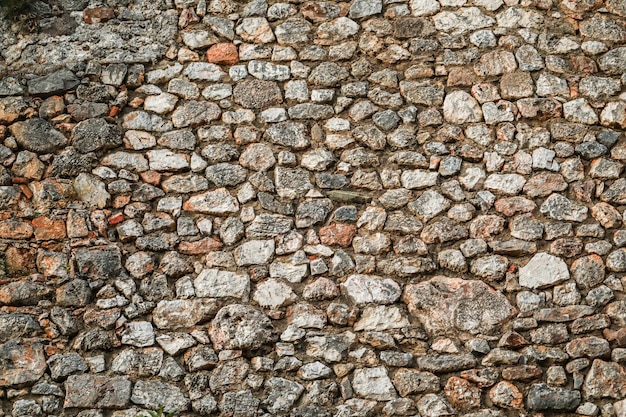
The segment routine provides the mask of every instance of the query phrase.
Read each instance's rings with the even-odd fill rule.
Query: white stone
[[[586,99],[581,98],[579,99],[573,100],[563,104],[563,108],[564,116],[566,120],[578,123],[582,123],[592,125],[598,123],[598,117],[594,110],[588,103]]]
[[[467,92],[460,90],[448,94],[445,98],[443,106],[443,112],[445,120],[452,123],[463,124],[465,123],[480,122],[483,116],[481,108],[477,101]]]
[[[397,397],[397,394],[384,366],[379,367],[371,368],[362,368],[354,370],[354,375],[352,385],[355,392],[359,397],[379,401],[387,401]]]
[[[168,150],[152,150],[147,152],[148,157],[151,170],[160,171],[176,171],[189,168],[189,156],[185,154],[178,154]]]
[[[250,280],[248,274],[237,274],[232,272],[215,269],[204,269],[193,282],[196,296],[201,297],[222,298],[229,297],[238,298],[243,301],[247,301],[250,290]]]
[[[389,278],[384,279],[376,276],[359,274],[352,274],[341,286],[342,292],[355,303],[360,305],[369,303],[386,304],[390,304],[394,302],[400,297],[401,293],[400,287],[396,282]]]
[[[354,326],[354,331],[383,331],[391,329],[401,328],[409,326],[410,324],[408,320],[399,308],[394,306],[370,306],[365,307],[358,322]]]
[[[250,240],[237,247],[234,252],[235,260],[238,266],[259,265],[267,264],[273,256],[275,248],[274,240]]]
[[[258,284],[252,298],[261,306],[264,307],[275,308],[291,304],[296,301],[297,297],[296,295],[289,286],[272,278]]]
[[[173,110],[178,100],[178,97],[172,94],[166,93],[160,93],[162,94],[146,97],[144,104],[144,110],[151,111],[160,114],[164,114],[169,112]]]
[[[306,275],[308,269],[307,264],[295,265],[285,262],[279,262],[277,261],[270,264],[269,270],[271,278],[277,278],[284,279],[290,282],[295,283],[301,282]]]
[[[570,276],[567,264],[559,258],[544,252],[539,252],[524,266],[519,269],[519,284],[523,287],[536,289],[551,286],[562,282],[568,280]]]
[[[432,14],[436,13],[440,8],[440,3],[436,0],[411,0],[409,4],[411,9],[412,15],[415,16],[420,16]]]
[[[433,172],[422,170],[410,170],[408,171],[404,171],[401,176],[401,182],[403,187],[409,189],[420,189],[430,187],[436,185],[439,174],[437,172]]]
[[[522,190],[527,180],[523,176],[516,174],[491,174],[486,180],[484,184],[485,189],[493,192],[511,195],[516,195]]]

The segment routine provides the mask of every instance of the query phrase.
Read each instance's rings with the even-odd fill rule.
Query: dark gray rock
[[[28,81],[28,90],[30,95],[44,95],[61,94],[67,91],[75,88],[80,84],[80,80],[75,75],[75,74],[68,70],[61,70],[51,74],[33,79]]]
[[[59,381],[63,380],[70,375],[83,373],[88,371],[89,367],[83,358],[77,352],[70,352],[66,354],[57,354],[50,357],[47,362],[50,369],[52,380]]]
[[[63,134],[57,130],[46,120],[39,118],[33,118],[25,121],[14,123],[10,129],[18,144],[22,147],[36,153],[50,153],[58,150],[67,144],[67,140]]]
[[[116,278],[122,269],[120,250],[114,246],[109,247],[82,249],[76,251],[75,256],[79,275],[85,277],[92,279],[107,279]]]
[[[527,404],[529,409],[539,411],[570,411],[575,409],[581,403],[581,395],[579,391],[566,389],[557,387],[551,387],[544,383],[537,384],[534,384],[530,389],[528,395]]]

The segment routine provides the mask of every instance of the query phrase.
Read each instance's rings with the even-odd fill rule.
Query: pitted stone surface
[[[623,0],[403,0],[289,1],[186,0],[89,3],[85,0],[40,0],[23,16],[8,17],[0,4],[0,350],[0,415],[25,416],[132,417],[158,407],[199,416],[253,417],[442,416],[495,417],[538,414],[623,416],[626,354],[626,233],[624,227],[626,139],[626,7]]]

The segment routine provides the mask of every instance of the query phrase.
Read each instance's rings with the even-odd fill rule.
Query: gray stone
[[[48,122],[39,118],[33,118],[25,121],[17,122],[10,126],[11,132],[19,145],[28,150],[37,153],[50,153],[58,150],[67,144],[67,140],[63,134],[57,130]]]
[[[434,333],[447,332],[456,330],[469,332],[473,334],[495,332],[499,331],[500,324],[515,314],[515,310],[504,296],[483,282],[475,280],[464,280],[457,278],[449,278],[440,276],[419,284],[410,284],[406,286],[402,299],[407,305],[410,313],[418,317],[428,332]]]
[[[217,314],[211,325],[209,332],[212,342],[217,350],[228,349],[259,349],[262,345],[275,341],[274,328],[269,318],[259,311],[251,307],[238,304],[232,304],[222,308]]]
[[[73,90],[80,84],[80,80],[75,75],[75,74],[68,70],[60,70],[45,76],[35,78],[27,82],[29,95],[43,95],[62,94],[69,90]]]
[[[119,409],[128,406],[131,395],[131,381],[124,377],[112,377],[101,375],[85,374],[69,376],[65,383],[65,400],[63,406],[66,408],[88,408]]]
[[[135,404],[149,408],[155,408],[161,404],[167,412],[176,410],[183,411],[188,410],[190,401],[184,395],[177,386],[164,382],[156,380],[150,381],[144,381],[140,380],[135,383],[132,392],[131,401]]]

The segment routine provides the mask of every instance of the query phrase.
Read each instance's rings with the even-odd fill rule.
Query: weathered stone
[[[388,304],[395,302],[400,297],[401,293],[399,285],[394,281],[388,278],[384,279],[374,276],[356,274],[350,276],[341,286],[342,291],[356,304],[365,304],[369,303]]]
[[[124,377],[110,377],[102,375],[85,374],[69,376],[65,383],[65,394],[64,408],[89,408],[96,407],[106,409],[120,409],[128,406],[131,395],[131,381]]]
[[[570,275],[566,264],[561,259],[546,253],[542,252],[536,254],[524,267],[520,268],[519,275],[519,281],[521,286],[532,288],[542,288],[554,285],[569,279]]]
[[[218,308],[217,304],[214,300],[206,299],[197,299],[193,300],[170,300],[172,301],[163,300],[159,302],[153,312],[153,321],[156,326],[161,329],[171,329],[190,328],[197,324],[210,320],[215,314]]]
[[[435,333],[450,331],[454,329],[473,333],[485,333],[497,331],[500,324],[515,314],[515,310],[502,294],[480,281],[468,281],[456,278],[436,277],[428,281],[418,284],[410,284],[406,286],[402,299],[407,305],[410,313],[419,318],[427,331]]]
[[[570,411],[575,409],[581,402],[581,396],[579,391],[569,390],[563,388],[551,387],[544,383],[534,384],[529,391],[527,403],[529,408],[533,410],[544,411]]]
[[[151,408],[155,408],[155,404],[162,405],[164,409],[168,411],[179,410],[187,410],[189,406],[189,399],[185,397],[178,387],[174,385],[160,381],[140,381],[135,382],[132,392],[131,401],[135,404]]]
[[[0,374],[0,387],[7,387],[29,385],[39,380],[46,370],[47,366],[42,344],[36,343],[26,345],[17,340],[12,340],[8,342],[0,345],[0,364],[2,364]]]
[[[396,397],[396,391],[384,367],[376,367],[374,368],[362,368],[355,370],[352,384],[356,394],[364,398],[380,401],[387,401]]]
[[[12,124],[10,128],[18,144],[28,150],[37,153],[48,153],[56,151],[60,149],[67,144],[67,140],[63,134],[57,130],[48,122],[39,118],[34,118]]]
[[[268,317],[259,311],[247,306],[237,304],[233,304],[222,308],[217,314],[211,325],[209,332],[212,342],[217,350],[226,349],[258,349],[264,344],[274,340],[274,329]]]

